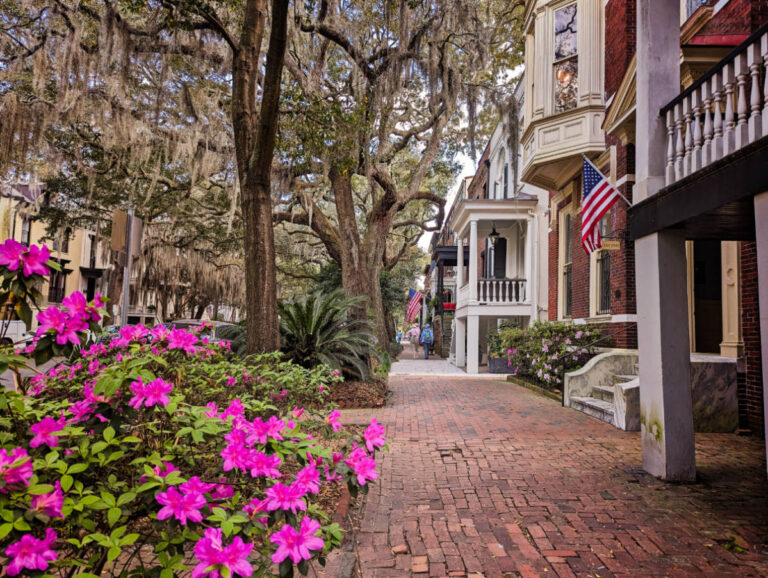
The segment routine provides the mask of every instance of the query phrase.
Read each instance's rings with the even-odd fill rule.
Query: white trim
[[[622,314],[618,315],[611,315],[611,323],[622,323],[637,322],[637,314]]]
[[[730,2],[730,0],[719,0],[715,5],[713,14],[716,14]]]
[[[630,182],[634,183],[635,181],[635,175],[633,174],[627,174],[622,177],[616,181],[615,186],[619,187],[628,182]]]

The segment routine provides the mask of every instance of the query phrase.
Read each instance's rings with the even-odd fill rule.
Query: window
[[[686,4],[685,17],[686,19],[690,18],[697,9],[701,6],[705,5],[707,2],[707,0],[685,0]]]
[[[610,290],[610,251],[601,250],[596,260],[597,268],[598,297],[596,314],[601,315],[610,314],[611,299]]]
[[[30,245],[30,236],[31,220],[27,218],[23,218],[22,222],[21,233],[21,243],[26,246]]]
[[[48,302],[51,303],[59,303],[65,298],[66,278],[68,272],[62,263],[59,263],[62,270],[60,271],[51,270],[51,274],[49,279]]]
[[[66,228],[64,232],[54,238],[52,244],[53,250],[65,253],[69,253],[69,245],[71,233],[72,233],[71,228]]]
[[[563,251],[562,284],[562,317],[571,317],[572,313],[572,237],[571,214],[564,214],[561,224],[561,231],[560,233]]]
[[[505,199],[509,198],[508,190],[509,186],[509,168],[508,163],[505,163],[503,170],[503,198]]]
[[[578,96],[578,57],[577,34],[577,4],[571,4],[555,11],[555,36],[554,65],[555,87],[555,112],[562,112],[576,107]]]

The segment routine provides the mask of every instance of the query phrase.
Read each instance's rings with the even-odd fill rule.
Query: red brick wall
[[[762,381],[761,347],[759,313],[757,262],[756,242],[743,242],[741,246],[740,256],[741,276],[742,324],[744,346],[744,361],[745,371],[739,375],[739,396],[740,426],[746,429],[750,429],[757,435],[764,436],[764,425]]]
[[[609,0],[605,8],[605,84],[604,91],[606,100],[617,91],[625,74],[636,48],[636,19],[635,0]]]

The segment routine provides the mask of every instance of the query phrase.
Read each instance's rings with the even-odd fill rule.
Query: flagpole
[[[594,165],[584,153],[581,153],[581,155],[585,161],[586,161],[605,179],[610,183],[610,180]],[[611,184],[616,190],[617,195],[630,207],[632,206],[632,203],[620,192],[616,186],[611,183]]]

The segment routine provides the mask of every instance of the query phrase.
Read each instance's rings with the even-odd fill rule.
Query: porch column
[[[538,270],[538,252],[537,248],[538,234],[538,223],[535,215],[528,220],[527,237],[530,247],[530,251],[528,252],[530,264],[528,268],[527,292],[531,305],[531,316],[528,324],[533,325],[538,318],[539,277]]]
[[[470,304],[475,304],[477,300],[478,278],[477,264],[478,262],[478,244],[477,221],[470,221],[470,238],[469,242],[470,246],[469,263],[469,273],[468,277],[469,281],[469,298]]]
[[[688,481],[695,479],[695,460],[688,328],[685,239],[682,233],[675,231],[661,231],[635,241],[636,279],[643,279],[643,290],[637,292],[640,397],[643,469],[665,480]],[[651,0],[637,0],[637,40],[636,183],[633,193],[635,204],[658,192],[664,184],[666,135],[659,110],[676,96],[680,89],[679,63],[680,45],[680,3]]]
[[[533,303],[535,300],[534,296],[535,288],[533,261],[533,244],[532,225],[533,219],[529,218],[526,219],[524,259],[525,259],[524,268],[526,283],[525,291],[526,301]]]
[[[462,367],[466,365],[466,319],[455,318],[455,358],[457,367]]]
[[[463,286],[463,269],[464,265],[463,254],[464,256],[463,247],[463,239],[459,237],[457,248],[457,260],[456,283],[456,295],[455,302],[458,303],[458,293],[459,289]]]
[[[479,317],[476,315],[467,316],[467,359],[466,370],[468,374],[475,374],[479,373]]]
[[[766,438],[768,440],[768,229],[765,225],[768,215],[768,192],[764,192],[754,197],[756,231],[757,251],[758,285],[760,328],[762,371],[764,419]],[[768,444],[766,450],[768,457]]]
[[[723,241],[721,245],[721,277],[723,340],[720,345],[720,354],[725,357],[738,358],[743,354],[743,343],[741,323],[741,299],[739,283],[740,277],[740,257],[739,242],[733,241]]]

